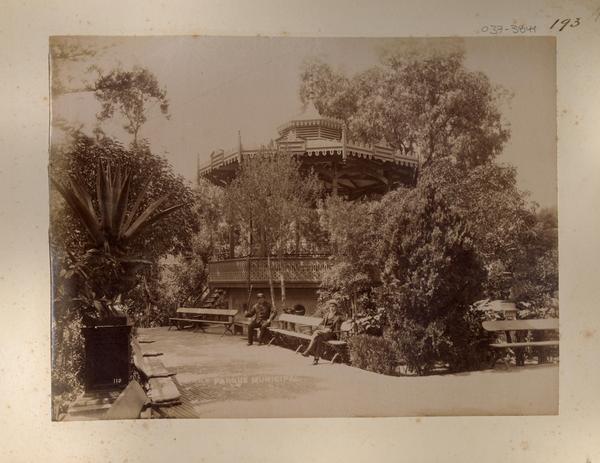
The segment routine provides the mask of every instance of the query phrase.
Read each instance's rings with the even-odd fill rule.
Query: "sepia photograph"
[[[188,36],[50,36],[49,238],[51,283],[51,417],[53,421],[185,418],[310,418],[555,415],[559,412],[559,306],[556,43],[555,37],[345,38]]]

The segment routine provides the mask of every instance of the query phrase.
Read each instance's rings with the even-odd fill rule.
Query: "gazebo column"
[[[294,222],[294,232],[295,246],[295,250],[296,254],[298,254],[300,249],[300,225],[297,220],[295,221]]]
[[[229,224],[228,229],[228,240],[229,250],[228,255],[229,253],[229,258],[232,259],[234,258],[235,250],[234,230],[234,226],[231,224]]]
[[[332,196],[337,197],[338,195],[338,171],[337,160],[334,159],[332,163]]]

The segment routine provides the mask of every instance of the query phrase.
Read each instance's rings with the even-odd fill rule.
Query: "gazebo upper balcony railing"
[[[208,281],[211,286],[246,287],[250,283],[256,287],[267,286],[269,279],[267,257],[245,257],[209,262],[208,267]],[[322,279],[323,271],[329,268],[331,264],[329,256],[323,255],[295,256],[285,256],[281,260],[276,257],[271,257],[271,268],[272,278],[275,286],[280,286],[281,275],[287,287],[318,287]]]
[[[382,162],[388,162],[414,169],[419,165],[417,157],[403,154],[383,142],[367,145],[354,142],[347,142],[332,140],[299,140],[282,140],[277,143],[277,149],[308,157],[319,156],[329,156],[338,155],[345,159],[347,157],[370,159]],[[226,152],[220,149],[210,154],[210,159],[198,167],[198,175],[202,177],[217,169],[231,165],[238,165],[243,156],[251,157],[262,151],[256,147],[254,149],[232,150]]]

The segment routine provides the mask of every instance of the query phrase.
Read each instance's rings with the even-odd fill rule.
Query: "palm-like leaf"
[[[50,179],[52,183],[63,197],[67,203],[79,218],[96,246],[102,245],[104,238],[102,233],[100,224],[97,219],[91,201],[89,203],[83,198],[77,194],[75,189],[72,184],[70,189],[64,187],[57,181],[53,178]]]
[[[129,208],[130,201],[131,177],[128,172],[123,172],[117,167],[113,175],[110,164],[104,168],[99,164],[97,169],[96,188],[96,198],[98,205],[98,211],[95,210],[91,197],[83,186],[76,179],[71,179],[67,188],[53,178],[51,180],[53,184],[82,222],[96,247],[104,246],[105,250],[123,250],[129,241],[136,237],[149,226],[180,208],[185,204],[178,204],[158,212],[159,207],[168,200],[168,196],[163,196],[153,202],[142,212],[136,217],[137,212],[142,205],[150,180],[146,180],[132,207]]]
[[[176,210],[184,206],[186,204],[181,203],[176,205],[159,212],[150,217],[151,213],[157,208],[155,208],[151,211],[148,210],[154,205],[149,206],[138,218],[130,228],[125,233],[124,239],[129,240],[135,238],[139,233],[157,221],[166,216],[170,214]]]

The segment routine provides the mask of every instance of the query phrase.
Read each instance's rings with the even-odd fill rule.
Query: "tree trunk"
[[[278,253],[279,269],[280,282],[281,300],[281,304],[282,308],[285,308],[285,301],[286,297],[285,290],[285,281],[284,270],[282,250],[280,246]]]
[[[270,292],[272,308],[275,309],[276,306],[275,301],[274,285],[273,284],[272,272],[271,263],[270,252],[268,252],[267,255],[267,263],[268,277]]]
[[[284,275],[282,271],[280,274],[280,276],[281,282],[280,280],[281,288],[281,305],[284,309],[286,306],[286,299],[285,282]]]
[[[250,226],[248,238],[248,246],[247,269],[247,284],[248,294],[250,294],[251,288],[251,259],[253,247],[252,221],[251,219],[250,222]]]

